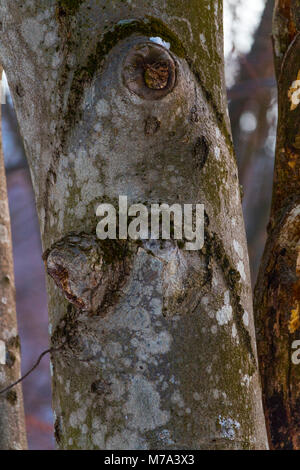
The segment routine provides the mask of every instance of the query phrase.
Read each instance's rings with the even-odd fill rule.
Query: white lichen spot
[[[194,400],[196,401],[200,401],[201,397],[199,393],[198,392],[194,392],[193,395]]]
[[[7,298],[6,297],[2,297],[1,300],[2,304],[6,305],[7,303]]]
[[[214,153],[217,160],[220,160],[220,148],[216,146],[214,149]]]
[[[211,332],[212,334],[216,334],[217,332],[217,326],[215,325],[214,324],[211,328]]]
[[[251,381],[251,377],[250,376],[246,374],[246,375],[243,376],[241,382],[242,385],[245,386],[249,387]]]
[[[168,412],[162,411],[160,408],[160,395],[155,389],[152,383],[146,380],[143,376],[137,375],[133,379],[129,386],[129,398],[124,407],[124,414],[129,416],[130,427],[135,428],[143,432],[148,430],[152,430],[157,427],[165,425],[169,421],[169,416]]]
[[[234,249],[239,257],[239,258],[243,259],[243,249],[239,242],[236,240],[234,240],[233,243]]]
[[[167,49],[170,49],[170,43],[163,40],[162,38],[158,37],[150,37],[150,41],[151,41],[164,47]]]
[[[120,343],[114,342],[112,342],[108,344],[106,348],[106,351],[109,356],[114,359],[121,356],[122,354],[122,346]]]
[[[245,326],[248,327],[249,325],[249,316],[247,311],[244,311],[244,313],[242,319]]]
[[[232,337],[235,339],[237,335],[237,329],[235,324],[233,324],[232,327]]]
[[[104,99],[101,99],[97,102],[96,107],[96,111],[99,117],[104,117],[109,115],[110,113],[110,106],[108,102]]]
[[[203,33],[200,33],[200,40],[204,46],[206,45],[206,41],[205,36]]]
[[[106,425],[102,425],[100,421],[99,424],[97,428],[98,429],[97,431],[92,433],[92,441],[95,446],[100,449],[103,449],[105,445],[105,435],[107,431],[107,427]]]
[[[241,187],[237,186],[235,192],[235,196],[236,197],[232,197],[232,203],[238,206],[241,204],[241,197],[240,188]],[[234,196],[234,192],[233,195]]]
[[[232,318],[232,308],[230,304],[230,298],[229,291],[224,292],[224,303],[223,307],[219,310],[218,310],[216,314],[216,318],[218,322],[219,325],[224,325],[229,323]]]
[[[12,450],[23,450],[22,445],[21,447],[20,443],[14,442],[12,444]]]
[[[80,201],[76,206],[74,211],[76,218],[82,219],[86,217],[86,205],[84,203]]]
[[[246,276],[245,272],[244,263],[241,261],[239,261],[237,265],[237,268],[241,276],[241,277],[244,281],[246,280]]]
[[[176,391],[172,394],[171,398],[171,402],[177,405],[179,408],[183,408],[184,406],[184,401],[179,391]]]
[[[33,51],[38,52],[40,44],[42,41],[44,37],[44,32],[42,26],[43,25],[36,20],[37,19],[31,18],[27,18],[23,20],[21,27],[21,33],[23,37],[27,43]]]
[[[240,423],[235,420],[231,418],[225,418],[221,416],[219,416],[219,423],[221,427],[221,431],[222,437],[226,438],[230,440],[234,440],[235,439],[236,431],[240,429]]]
[[[62,56],[57,52],[53,54],[52,61],[52,68],[55,69],[59,68],[61,64],[62,60]]]
[[[53,31],[48,31],[45,36],[44,41],[46,47],[49,47],[54,46],[58,39],[57,34]]]
[[[9,219],[9,215],[8,206],[6,201],[0,201],[0,216],[4,221],[8,221]]]
[[[101,427],[101,423],[102,425],[100,418],[96,416],[96,418],[95,416],[92,420],[92,429],[100,429]]]
[[[7,341],[9,341],[9,340],[17,335],[17,331],[16,328],[11,328],[13,329],[4,329],[2,332],[2,338]]]
[[[0,340],[0,364],[5,365],[6,363],[6,346],[4,341],[2,340]]]
[[[0,243],[8,243],[9,241],[8,231],[5,225],[0,224]]]
[[[219,397],[219,393],[218,389],[214,389],[213,391],[213,395],[214,399],[218,399]]]
[[[83,424],[80,429],[82,434],[87,434],[88,432],[88,426],[85,424]]]
[[[171,438],[171,434],[169,430],[168,429],[164,429],[158,434],[158,438],[164,442],[164,443],[169,445],[174,444],[174,442]]]
[[[4,371],[0,371],[0,383],[1,385],[5,383],[6,381],[6,375]]]
[[[123,357],[122,362],[124,366],[124,367],[129,368],[131,366],[132,362],[130,358],[124,358]]]
[[[69,419],[69,423],[71,427],[75,428],[77,427],[86,421],[86,409],[84,408],[80,408],[76,410],[78,411],[73,411],[70,416]]]
[[[148,331],[150,332],[146,332],[139,338],[136,337],[131,340],[131,344],[137,349],[137,355],[141,360],[146,358],[150,355],[164,354],[169,351],[172,339],[170,335],[167,331],[161,331],[160,333],[156,334],[151,330]]]
[[[216,275],[216,273],[214,273],[212,281],[212,284],[214,288],[218,287],[219,283],[218,279]]]
[[[115,377],[111,377],[110,381],[111,383],[110,387],[111,391],[111,394],[107,396],[107,399],[110,401],[120,401],[122,398],[125,392],[125,387],[122,381]]]

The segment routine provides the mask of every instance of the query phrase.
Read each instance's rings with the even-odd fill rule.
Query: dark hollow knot
[[[162,89],[166,87],[168,83],[169,75],[169,68],[167,62],[160,62],[152,64],[146,64],[145,67],[144,79],[147,86],[152,89]]]
[[[130,91],[142,98],[148,100],[157,100],[162,98],[172,91],[176,83],[176,66],[173,58],[166,48],[151,42],[143,42],[133,46],[126,57],[123,66],[123,79],[125,84]]]

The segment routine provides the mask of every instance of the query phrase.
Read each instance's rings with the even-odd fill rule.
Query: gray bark
[[[237,173],[227,113],[223,71],[222,5],[220,1],[206,0],[185,2],[162,0],[132,2],[112,1],[3,1],[0,8],[2,27],[0,53],[9,81],[31,170],[40,222],[46,268],[51,277],[48,284],[51,344],[62,349],[53,355],[53,402],[55,414],[55,433],[58,447],[69,449],[172,449],[185,448],[216,449],[267,448],[257,368],[248,261]],[[117,203],[118,195],[128,195],[128,203],[204,203],[206,213],[205,245],[201,252],[189,252],[173,241],[129,242],[97,241],[95,209],[100,202]],[[176,82],[174,88],[157,90],[151,81],[128,83],[124,62],[142,43],[150,48],[144,55],[146,67],[150,57],[162,55],[175,64]],[[170,45],[170,50],[148,42],[157,36]]]
[[[0,389],[3,389],[15,381],[20,377],[20,343],[17,328],[14,277],[10,221],[6,184],[6,179],[2,149],[1,128],[0,124]],[[0,396],[0,450],[19,450],[26,449],[27,445],[21,384],[13,389]],[[0,81],[2,76],[2,69],[0,66]],[[0,123],[1,121],[1,108],[0,110]]]

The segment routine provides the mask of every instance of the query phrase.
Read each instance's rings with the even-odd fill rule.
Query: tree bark
[[[6,180],[2,148],[1,129],[0,125],[0,389],[3,389],[15,381],[20,377],[20,342],[17,330],[13,261],[10,222],[6,184]],[[5,450],[19,450],[26,449],[27,445],[22,392],[21,385],[0,396],[0,449]],[[0,82],[2,75],[2,70],[0,67]],[[1,108],[0,110],[0,123],[1,121]]]
[[[55,414],[55,435],[58,447],[66,449],[238,449],[263,448],[267,446],[257,366],[248,261],[236,165],[228,120],[223,71],[222,1],[193,0],[188,2],[161,0],[133,2],[75,1],[29,2],[3,0],[1,6],[3,31],[0,52],[13,96],[31,170],[40,222],[46,268],[51,277],[48,284],[51,344],[60,350],[53,354],[53,402]],[[95,209],[102,202],[117,204],[119,195],[126,195],[129,203],[203,203],[205,207],[205,246],[200,252],[187,251],[174,241],[102,241],[97,239]],[[153,64],[168,65],[167,84],[163,83],[163,72],[153,71]]]
[[[299,411],[300,399],[300,367],[294,359],[299,338],[300,316],[300,159],[300,136],[299,132],[300,116],[300,107],[298,103],[300,71],[300,7],[297,1],[280,0],[276,2],[273,20],[273,37],[275,64],[278,86],[278,107],[279,111],[273,192],[270,222],[268,228],[268,238],[255,291],[255,311],[259,359],[262,377],[263,397],[268,431],[272,449],[300,449],[300,415]]]

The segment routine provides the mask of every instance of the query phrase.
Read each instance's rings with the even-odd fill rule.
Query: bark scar
[[[125,283],[130,272],[131,262],[131,251],[127,242],[107,240],[103,241],[99,240],[93,235],[82,233],[77,234],[72,232],[54,244],[44,253],[43,258],[47,272],[52,278],[69,302],[79,309],[93,315],[105,316],[109,307],[115,303],[120,295],[120,289]]]

